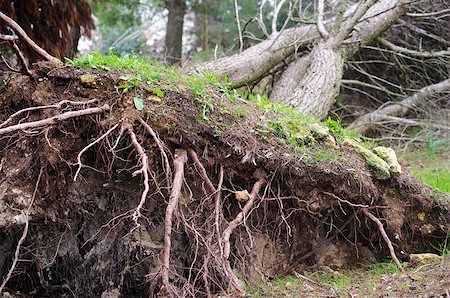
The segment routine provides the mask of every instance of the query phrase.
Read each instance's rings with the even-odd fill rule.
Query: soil
[[[308,270],[325,265],[341,269],[357,261],[379,260],[389,255],[388,247],[376,224],[363,214],[363,207],[380,219],[398,255],[405,259],[413,252],[431,251],[445,240],[450,225],[449,196],[422,185],[406,172],[383,181],[375,179],[364,159],[351,148],[342,146],[339,140],[336,147],[320,141],[298,148],[260,133],[271,116],[247,101],[232,102],[223,94],[212,89],[205,95],[215,108],[207,112],[209,121],[199,117],[203,104],[181,85],[175,90],[165,90],[162,100],[149,100],[155,97],[145,84],[126,90],[117,89],[122,73],[59,67],[46,63],[34,65],[32,77],[6,72],[0,74],[5,83],[0,92],[0,201],[0,275],[4,280],[13,264],[16,249],[20,243],[17,262],[4,290],[19,297],[81,297],[186,296],[199,297],[217,294],[242,295],[243,282],[252,289],[261,281],[297,271]],[[72,111],[83,111],[97,107],[99,112],[54,121],[46,125],[7,132],[3,129],[29,122],[47,119]],[[69,101],[57,107],[26,111],[4,124],[13,113],[26,108],[56,104],[64,100]],[[148,99],[143,111],[138,111],[132,102],[135,96]],[[180,183],[176,164],[187,151],[187,157]],[[339,158],[331,160],[314,158],[324,151]],[[145,189],[144,171],[149,175],[148,192],[141,201]],[[93,82],[79,79],[84,74],[95,75]],[[246,117],[235,111],[240,109],[248,111]],[[140,171],[145,163],[149,170]],[[170,266],[164,264],[167,255]]]

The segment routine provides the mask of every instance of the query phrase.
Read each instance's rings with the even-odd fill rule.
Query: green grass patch
[[[411,174],[424,183],[432,187],[440,190],[446,192],[450,192],[450,169],[442,168],[433,169],[431,168],[414,168]]]

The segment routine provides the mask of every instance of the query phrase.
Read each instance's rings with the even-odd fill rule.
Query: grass
[[[73,60],[67,59],[68,64],[75,67],[98,69],[108,71],[112,70],[132,73],[137,77],[132,77],[126,74],[122,76],[122,83],[117,86],[118,89],[130,89],[145,82],[149,85],[158,87],[153,89],[156,94],[166,89],[183,92],[185,88],[193,94],[200,107],[198,116],[199,120],[206,121],[212,120],[209,113],[216,110],[220,112],[220,107],[215,108],[212,96],[208,95],[207,89],[214,89],[226,94],[231,103],[235,103],[239,97],[243,98],[259,107],[266,118],[262,121],[263,127],[257,131],[264,137],[274,135],[279,139],[295,147],[315,143],[307,125],[320,122],[318,118],[298,113],[290,106],[277,102],[273,102],[264,96],[247,92],[239,94],[236,90],[228,88],[227,78],[222,82],[212,73],[204,72],[199,76],[180,73],[175,67],[168,66],[158,62],[144,60],[134,55],[117,55],[112,48],[106,56],[99,52],[93,52]],[[337,139],[341,140],[348,138],[361,142],[359,136],[343,128],[339,121],[328,119],[324,124]],[[244,109],[231,108],[232,112],[238,117],[247,117],[249,113]],[[140,100],[136,99],[135,104],[140,107]]]
[[[412,172],[413,176],[414,176],[418,179],[424,183],[429,185],[434,188],[438,189],[445,192],[450,192],[450,169],[440,168],[435,169],[429,168],[422,169],[418,168],[414,168]]]
[[[448,153],[450,149],[450,141],[446,140],[435,140],[433,139],[428,141],[425,147],[413,150],[402,156],[403,159],[410,162],[411,166],[410,168],[412,175],[424,183],[438,190],[450,193],[450,154]]]

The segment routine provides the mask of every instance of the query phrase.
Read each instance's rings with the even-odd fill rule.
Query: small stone
[[[419,212],[417,215],[418,220],[423,221],[425,220],[425,215],[427,215],[423,212]]]
[[[147,97],[147,100],[158,103],[162,101],[163,100],[159,97],[154,95],[151,95]]]
[[[236,199],[240,202],[245,202],[249,200],[250,199],[250,195],[248,191],[247,190],[243,190],[241,191],[236,191],[235,193]]]
[[[97,77],[96,75],[88,74],[82,74],[84,75],[80,75],[79,77],[81,81],[84,85],[91,86],[96,85],[96,81]]]

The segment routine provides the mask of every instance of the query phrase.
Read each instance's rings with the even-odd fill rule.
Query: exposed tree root
[[[164,247],[162,255],[161,273],[162,283],[162,287],[159,294],[170,297],[175,293],[169,281],[169,277],[170,257],[173,214],[177,208],[178,202],[181,196],[181,191],[184,179],[184,166],[187,161],[187,151],[180,149],[175,152],[174,165],[174,175],[173,184],[168,204],[166,208],[164,223]]]
[[[365,208],[363,208],[363,213],[373,221],[375,222],[381,234],[389,249],[390,254],[395,263],[400,271],[405,274],[407,274],[406,273],[400,262],[397,257],[391,241],[390,240],[385,230],[381,221]]]
[[[258,170],[253,174],[258,180],[254,185],[250,194],[242,210],[229,224],[223,233],[222,239],[224,247],[223,252],[223,259],[226,272],[229,277],[232,284],[235,289],[241,294],[245,293],[244,289],[239,279],[233,271],[230,265],[229,260],[231,250],[230,247],[230,238],[231,234],[237,226],[241,224],[253,206],[256,199],[261,189],[265,182],[265,174],[263,170]]]

